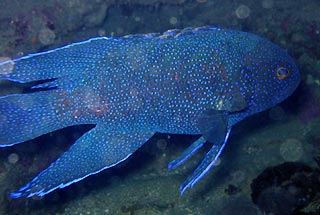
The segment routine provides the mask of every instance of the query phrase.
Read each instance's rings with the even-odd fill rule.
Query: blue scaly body
[[[208,27],[168,31],[162,34],[131,35],[120,38],[96,38],[41,53],[34,54],[0,63],[0,78],[22,83],[43,80],[47,81],[32,87],[39,90],[33,93],[8,95],[0,98],[0,143],[2,147],[14,145],[64,127],[81,124],[95,124],[96,126],[81,137],[58,159],[22,188],[11,194],[12,198],[42,196],[58,188],[62,188],[100,171],[113,166],[126,159],[156,132],[183,134],[201,134],[202,136],[189,147],[175,160],[169,163],[169,168],[175,168],[181,164],[206,142],[213,145],[199,166],[180,187],[182,193],[203,177],[214,164],[224,148],[233,125],[250,115],[271,107],[282,101],[292,93],[300,82],[300,74],[291,57],[279,47],[268,41],[255,35],[237,31]]]

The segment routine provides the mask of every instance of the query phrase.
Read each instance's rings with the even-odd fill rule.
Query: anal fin
[[[91,175],[116,165],[125,160],[153,135],[155,132],[137,132],[131,133],[110,131],[106,126],[100,125],[99,124],[94,128],[86,133],[73,144],[67,152],[66,152],[46,169],[27,184],[11,194],[12,198],[39,196],[43,196],[58,188],[62,188],[81,180]]]

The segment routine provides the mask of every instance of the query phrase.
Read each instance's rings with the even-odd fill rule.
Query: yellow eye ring
[[[286,68],[282,67],[278,67],[276,70],[276,75],[278,80],[282,80],[286,78],[290,75],[290,70],[289,70]]]

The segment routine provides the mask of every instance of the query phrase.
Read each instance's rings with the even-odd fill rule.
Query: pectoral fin
[[[228,121],[228,115],[229,115],[227,111],[222,111],[210,109],[206,110],[199,116],[198,121],[198,127],[200,131],[206,140],[211,143],[221,142],[224,138],[225,135],[227,131]]]

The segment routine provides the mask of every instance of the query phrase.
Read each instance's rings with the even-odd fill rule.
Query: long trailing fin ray
[[[202,136],[197,140],[188,148],[183,152],[181,156],[169,163],[169,168],[174,168],[178,166],[182,163],[207,141],[214,145],[212,147],[209,151],[205,156],[201,163],[191,175],[182,183],[180,187],[181,195],[189,188],[191,188],[203,177],[207,174],[209,170],[213,167],[223,150],[225,146],[229,136],[232,127],[228,125],[228,120],[230,115],[228,111],[222,110],[207,109],[200,114],[198,120],[198,127],[201,132],[203,136]]]
[[[213,145],[211,149],[209,151],[205,156],[201,163],[191,175],[182,183],[180,187],[181,195],[189,188],[191,188],[203,177],[208,173],[211,168],[215,165],[225,146],[229,136],[231,129],[229,129],[222,144],[218,145]]]
[[[194,142],[185,150],[183,152],[177,159],[173,160],[168,164],[168,168],[170,169],[174,169],[181,165],[182,164],[188,159],[197,151],[203,146],[206,141],[204,137],[202,135],[199,139]]]
[[[108,127],[99,124],[94,128],[86,133],[73,144],[67,152],[66,152],[47,168],[31,181],[17,191],[11,194],[12,198],[39,196],[43,196],[51,192],[56,189],[68,186],[89,176],[116,165],[129,157],[134,152],[154,134],[154,132],[148,132],[116,133],[113,131],[108,130]]]

